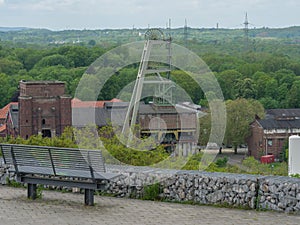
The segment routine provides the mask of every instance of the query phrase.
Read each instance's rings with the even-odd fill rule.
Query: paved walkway
[[[64,193],[52,191],[43,191],[43,198],[34,201],[26,199],[26,189],[0,186],[0,225],[20,225],[37,224],[48,225],[52,224],[59,225],[71,224],[69,225],[100,224],[119,224],[117,225],[128,224],[132,225],[139,224],[144,224],[148,225],[153,224],[181,224],[185,224],[189,225],[194,224],[211,224],[215,225],[240,224],[262,225],[269,224],[283,224],[288,225],[293,224],[300,225],[300,216],[271,212],[259,212],[252,210],[244,210],[182,204],[159,202],[145,201],[130,199],[125,199],[109,197],[95,196],[96,207],[88,207],[83,205],[83,194]]]

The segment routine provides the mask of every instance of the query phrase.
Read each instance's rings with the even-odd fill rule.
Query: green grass
[[[228,164],[228,157],[218,159],[214,162],[209,165],[204,171],[211,172],[220,172],[231,173],[248,174],[267,175],[284,176],[288,176],[288,166],[286,162],[279,162],[268,164],[263,164],[258,161],[252,157],[247,157],[249,158],[244,159],[240,166],[236,165],[232,165]],[[187,170],[199,170],[201,167],[201,160],[203,155],[204,154],[200,153],[191,157],[186,164],[182,169]]]

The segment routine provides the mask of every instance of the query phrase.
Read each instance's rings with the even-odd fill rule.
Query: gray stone
[[[272,185],[270,186],[269,187],[269,191],[272,193],[277,193],[277,189],[276,185]]]
[[[179,194],[179,198],[182,200],[184,200],[186,195],[185,196],[185,192],[182,190],[180,190],[178,194]]]
[[[255,209],[256,207],[256,197],[252,197],[254,198],[251,198],[249,205],[249,206],[251,209]]]
[[[296,204],[295,209],[295,210],[300,211],[300,201]]]
[[[223,195],[221,191],[217,191],[217,192],[212,193],[208,195],[207,194],[207,198],[208,202],[212,203],[216,203],[222,200],[223,199]]]
[[[253,192],[257,191],[256,190],[256,184],[254,183],[252,183],[250,187],[250,190]]]
[[[261,187],[262,191],[265,193],[267,193],[269,190],[269,186],[267,184],[263,184]]]

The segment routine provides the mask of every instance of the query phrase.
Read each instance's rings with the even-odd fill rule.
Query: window
[[[268,139],[267,142],[267,144],[270,148],[272,146],[273,142],[273,140],[272,139]]]
[[[45,119],[42,119],[42,125],[45,125],[46,122]]]

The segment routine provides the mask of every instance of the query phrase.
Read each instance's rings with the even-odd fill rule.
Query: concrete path
[[[88,207],[83,205],[83,194],[64,193],[52,191],[43,191],[43,198],[34,201],[26,199],[26,189],[0,186],[0,225],[26,225],[30,224],[49,225],[63,225],[68,224],[73,225],[112,224],[116,224],[120,225],[125,224],[135,225],[166,224],[174,225],[175,224],[186,225],[196,224],[231,225],[236,224],[251,225],[282,224],[289,225],[291,224],[300,225],[300,215],[290,215],[282,213],[268,212],[259,212],[252,210],[244,210],[182,204],[159,202],[145,201],[130,199],[125,199],[109,197],[95,196],[96,207]]]

